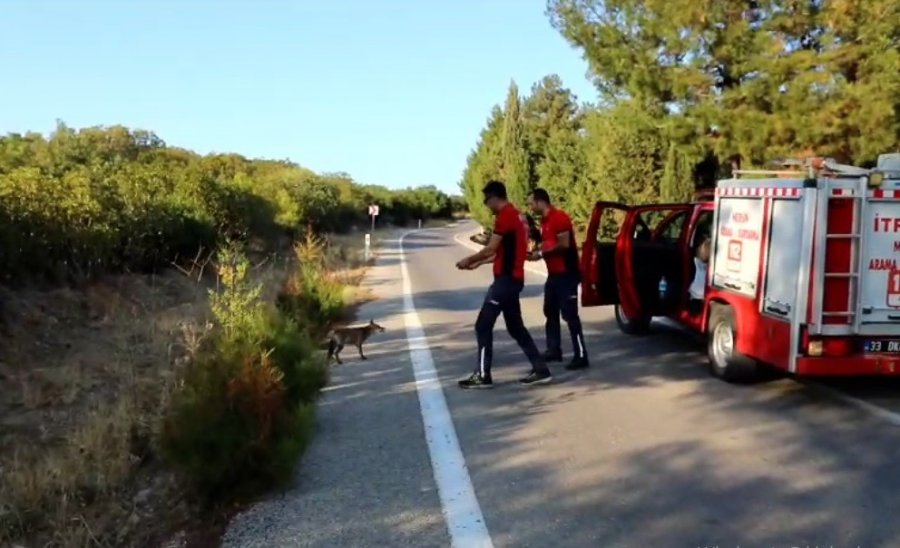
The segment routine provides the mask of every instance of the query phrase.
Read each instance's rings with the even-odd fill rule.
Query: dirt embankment
[[[0,287],[0,541],[0,546],[17,543],[26,546],[157,546],[174,536],[177,546],[218,546],[218,535],[233,508],[203,506],[160,461],[154,444],[161,417],[186,356],[194,354],[212,327],[208,296],[216,284],[211,265],[206,272],[170,270],[158,275],[127,275],[112,277],[77,288],[11,290]],[[334,237],[327,249],[333,276],[347,286],[345,298],[350,316],[355,306],[369,297],[355,289],[365,272],[361,238]],[[263,299],[271,303],[296,266],[292,255],[275,255],[257,260],[251,278],[263,286]]]
[[[116,545],[151,545],[196,513],[187,494],[180,492],[178,482],[158,463],[152,442],[157,421],[175,382],[179,360],[186,354],[186,346],[199,343],[208,321],[207,282],[199,282],[175,271],[158,276],[117,276],[77,289],[0,291],[0,464],[5,501],[0,501],[0,541],[26,538],[38,545],[88,546],[101,544],[100,539],[114,538]]]

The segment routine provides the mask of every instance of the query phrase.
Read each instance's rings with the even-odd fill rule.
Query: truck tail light
[[[812,357],[818,357],[823,355],[824,351],[824,345],[822,341],[818,340],[814,341],[810,341],[807,345],[807,354]]]
[[[842,338],[826,338],[828,339],[814,340],[809,341],[807,345],[807,355],[814,357],[826,356],[827,357],[844,357],[850,355],[853,351],[853,346],[852,341]]]

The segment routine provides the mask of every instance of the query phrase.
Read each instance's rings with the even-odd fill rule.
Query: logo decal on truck
[[[890,270],[888,277],[887,290],[887,306],[893,308],[900,308],[900,270],[894,268]]]
[[[728,258],[727,266],[728,270],[735,272],[740,272],[741,267],[743,244],[741,240],[728,240],[728,244],[727,260]]]

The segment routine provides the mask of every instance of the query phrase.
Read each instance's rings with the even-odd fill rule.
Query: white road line
[[[885,421],[894,426],[900,427],[900,414],[878,405],[873,404],[812,380],[800,379],[795,379],[795,381],[839,401],[857,408]],[[473,250],[479,250],[483,247],[467,239],[478,231],[469,231],[455,233],[454,240],[459,244]],[[678,323],[666,318],[658,318],[660,322],[678,329],[684,329]],[[525,268],[531,272],[546,277],[548,273],[536,269],[526,264]]]
[[[429,454],[443,512],[453,547],[458,548],[492,548],[493,544],[477,499],[458,440],[455,428],[442,389],[424,331],[414,306],[412,288],[403,247],[404,238],[415,230],[402,234],[399,240],[399,247],[405,322],[409,351],[416,381],[416,386]]]
[[[814,390],[820,391],[823,394],[857,408],[887,422],[893,426],[900,427],[900,413],[895,412],[883,407],[849,395],[833,388],[815,381],[801,379],[798,382]]]

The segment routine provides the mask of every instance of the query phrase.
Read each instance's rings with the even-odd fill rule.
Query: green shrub
[[[328,327],[342,316],[344,308],[344,286],[327,274],[325,266],[327,255],[324,245],[320,240],[308,234],[306,240],[295,245],[295,253],[299,265],[297,271],[277,297],[278,309],[299,326],[305,326],[310,336],[314,338],[321,336]]]
[[[320,390],[326,386],[328,379],[328,367],[324,359],[316,353],[316,345],[294,320],[280,317],[272,324],[271,335],[265,346],[272,348],[271,358],[283,374],[283,381],[290,401],[313,402]]]
[[[244,354],[232,352],[215,352],[192,363],[184,376],[182,388],[174,396],[162,430],[163,455],[190,481],[208,496],[217,496],[226,492],[236,494],[248,493],[285,479],[285,470],[291,470],[304,446],[292,440],[297,420],[287,399],[281,373],[266,354]]]
[[[314,399],[327,380],[327,370],[322,359],[315,355],[313,345],[295,322],[269,313],[260,299],[260,288],[248,281],[249,263],[238,247],[232,243],[216,256],[220,287],[210,295],[217,330],[210,349],[195,357],[183,373],[180,386],[173,396],[162,427],[161,442],[163,456],[202,492],[211,497],[246,494],[289,479],[299,457],[311,438],[314,425]]]

